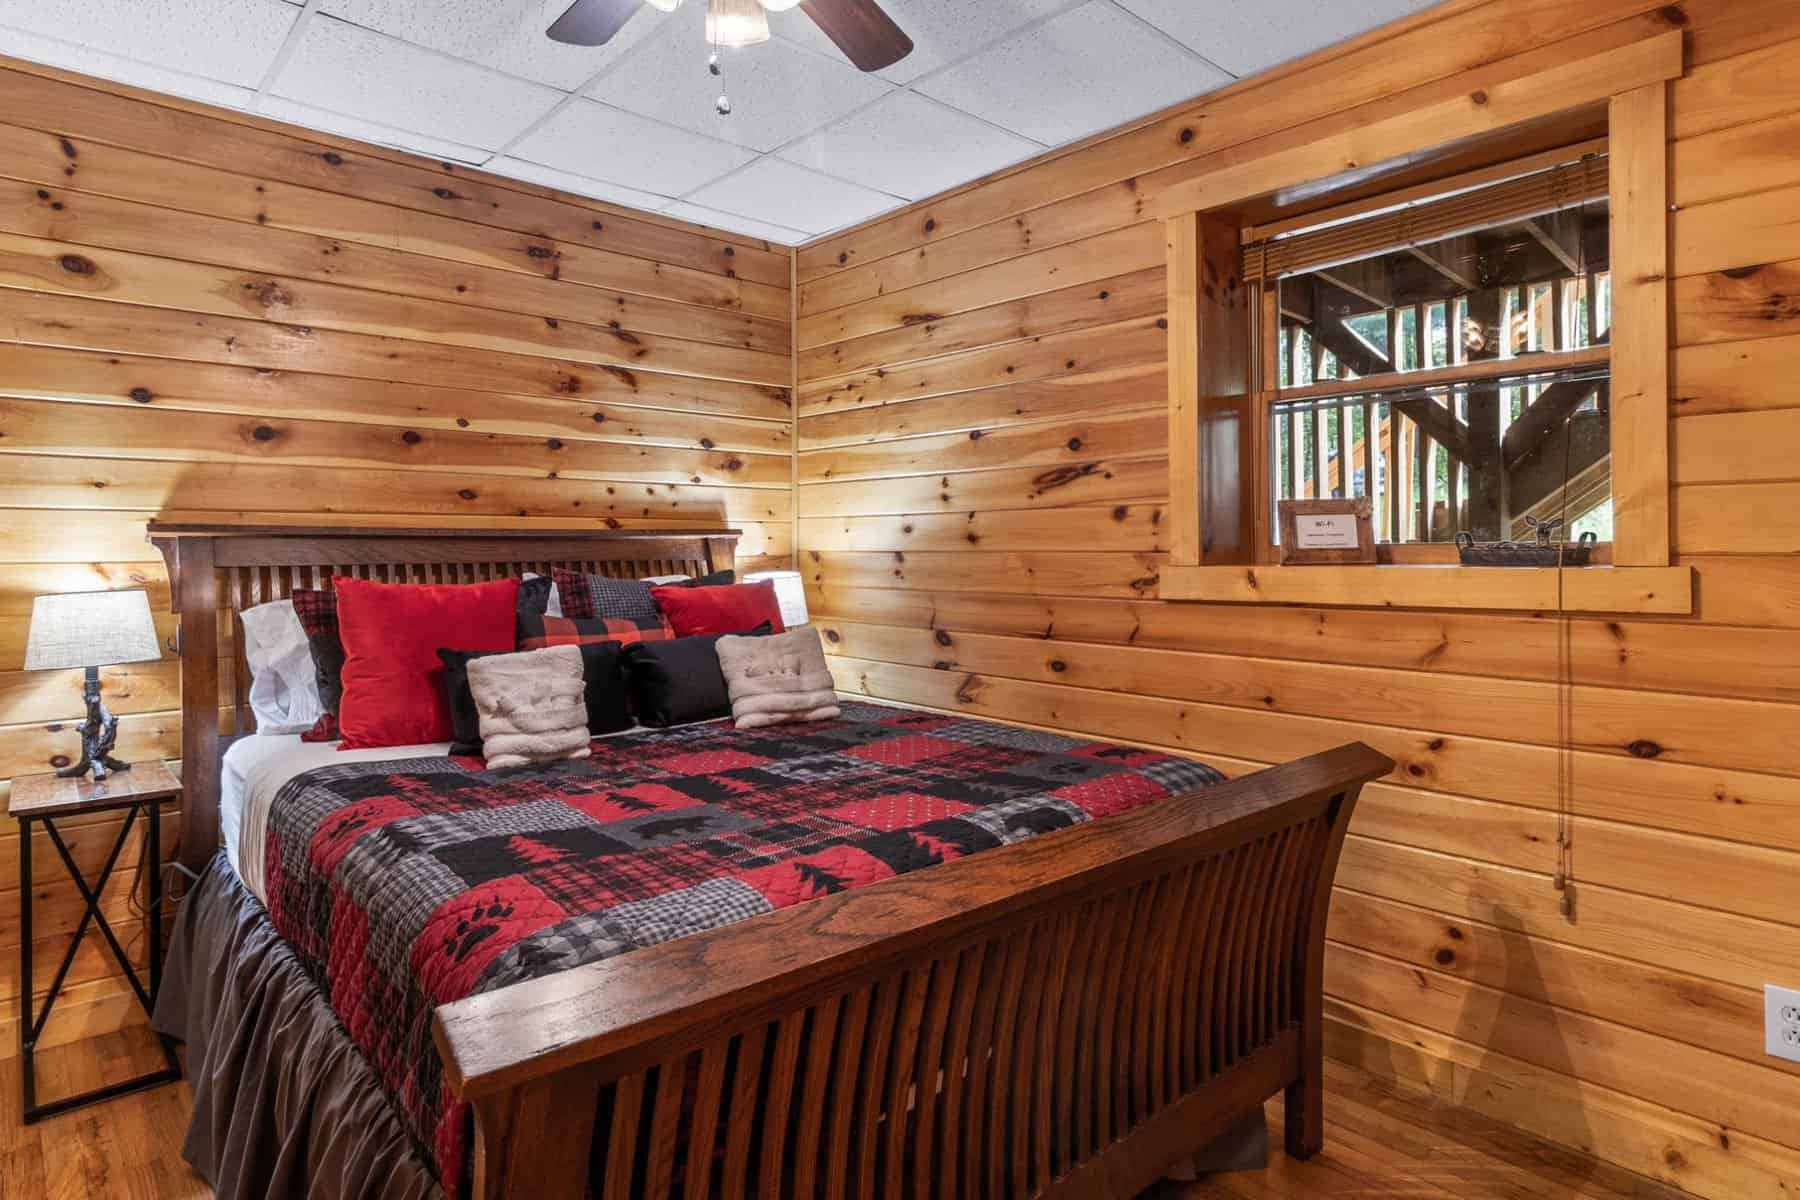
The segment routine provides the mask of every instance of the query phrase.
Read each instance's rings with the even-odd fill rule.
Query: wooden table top
[[[90,777],[60,778],[51,773],[17,778],[12,783],[8,813],[14,819],[48,817],[121,806],[134,803],[179,797],[182,783],[161,759],[134,763],[131,770],[110,773],[104,781],[96,782]]]

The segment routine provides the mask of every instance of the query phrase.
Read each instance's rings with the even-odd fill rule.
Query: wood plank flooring
[[[1215,1175],[1195,1183],[1164,1183],[1143,1200],[1560,1200],[1678,1200],[1686,1194],[1537,1139],[1490,1120],[1405,1091],[1353,1068],[1333,1063],[1328,1066],[1327,1149],[1310,1163],[1294,1162],[1275,1152],[1267,1169]],[[18,1121],[19,1085],[17,1059],[0,1060],[0,1197],[54,1200],[205,1200],[211,1190],[181,1162],[180,1149],[191,1098],[187,1084],[165,1086],[25,1127]],[[57,1095],[155,1066],[155,1047],[140,1029],[46,1050],[38,1057],[44,1095]],[[1281,1144],[1281,1105],[1268,1105],[1272,1145]]]
[[[7,1200],[100,1200],[199,1200],[212,1196],[211,1189],[181,1160],[180,1151],[189,1115],[191,1096],[187,1083],[165,1085],[55,1117],[31,1126],[21,1125],[19,1059],[0,1059],[0,1198]],[[162,1062],[155,1042],[146,1029],[139,1027],[42,1050],[36,1058],[40,1102],[155,1069]]]

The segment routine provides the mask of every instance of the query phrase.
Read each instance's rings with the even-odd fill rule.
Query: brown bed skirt
[[[249,893],[220,852],[212,858],[179,909],[153,1020],[154,1029],[185,1041],[194,1108],[182,1150],[185,1160],[213,1185],[218,1200],[443,1200],[444,1193],[417,1152],[380,1084],[291,948],[279,937],[261,904]]]

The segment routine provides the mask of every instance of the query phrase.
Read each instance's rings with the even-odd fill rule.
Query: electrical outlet
[[[1766,1052],[1770,1055],[1800,1063],[1800,990],[1780,988],[1772,985],[1765,985],[1765,1014]]]

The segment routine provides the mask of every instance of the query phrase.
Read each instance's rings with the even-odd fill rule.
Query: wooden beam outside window
[[[1170,554],[1173,563],[1189,565],[1251,562],[1254,556],[1253,508],[1255,471],[1250,376],[1252,294],[1242,279],[1238,227],[1230,222],[1196,213],[1185,213],[1166,222],[1169,300],[1168,361],[1171,507]]]

